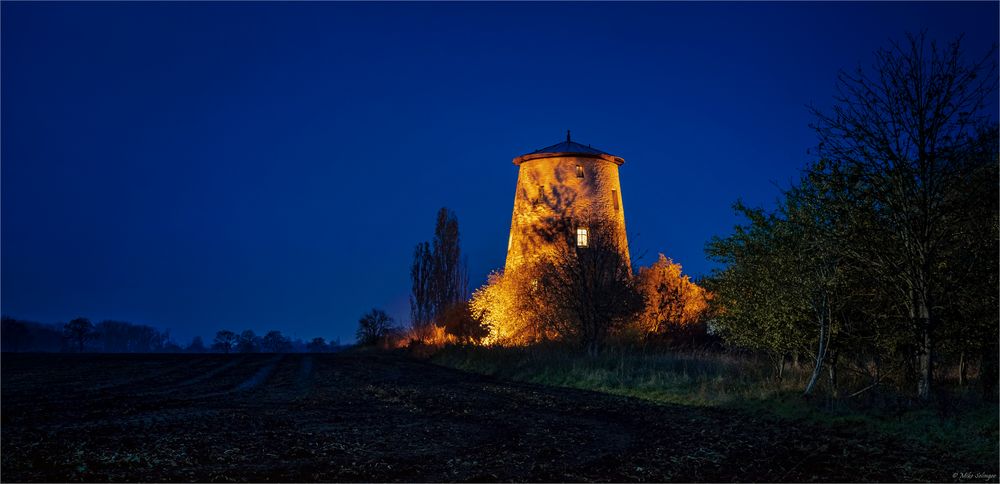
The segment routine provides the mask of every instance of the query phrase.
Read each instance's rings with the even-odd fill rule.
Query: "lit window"
[[[579,178],[584,178],[584,173],[583,166],[578,164],[577,166],[576,164],[576,177]]]
[[[619,209],[619,204],[618,195],[616,190],[612,190],[612,194],[614,210],[618,211]]]
[[[577,247],[588,247],[588,230],[585,228],[577,228]]]

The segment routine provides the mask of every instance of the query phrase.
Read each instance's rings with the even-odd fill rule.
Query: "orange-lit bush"
[[[452,335],[446,333],[445,328],[436,326],[435,324],[427,324],[419,327],[419,328],[411,326],[401,331],[387,339],[387,347],[392,348],[405,348],[417,343],[428,346],[433,346],[438,347],[448,344],[456,343],[458,340]]]
[[[508,274],[497,272],[490,273],[487,284],[475,290],[469,304],[472,316],[482,323],[489,331],[488,336],[482,340],[483,344],[491,345],[496,344],[507,346],[522,345],[533,343],[543,339],[543,333],[540,322],[544,316],[541,309],[532,304],[531,291],[537,284],[530,275],[532,270],[517,270]]]
[[[637,285],[645,300],[645,307],[637,319],[636,324],[641,331],[647,334],[664,334],[674,329],[683,328],[701,321],[707,310],[710,293],[692,282],[688,276],[682,274],[681,266],[660,253],[658,261],[651,266],[640,268],[637,278]]]

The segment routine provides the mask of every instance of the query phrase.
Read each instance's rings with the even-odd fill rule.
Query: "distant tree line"
[[[170,340],[169,331],[162,331],[149,326],[111,320],[102,321],[95,325],[85,318],[76,318],[65,324],[45,324],[4,316],[0,322],[0,341],[2,341],[2,351],[9,352],[92,352],[115,353],[179,352],[182,348]]]
[[[224,330],[218,332],[211,346],[207,347],[200,336],[195,336],[187,347],[183,347],[172,340],[168,331],[159,330],[150,326],[120,321],[107,320],[94,324],[86,318],[76,318],[64,324],[45,324],[4,316],[0,322],[0,340],[2,352],[84,352],[107,353],[194,353],[217,352],[223,353],[238,352],[245,353],[268,352],[280,353],[289,352],[330,352],[342,349],[339,339],[328,343],[324,338],[318,337],[306,342],[299,339],[291,339],[276,330],[270,331],[260,338],[251,330],[245,330],[239,334]]]
[[[269,331],[263,336],[258,336],[253,330],[245,330],[239,333],[228,330],[221,330],[216,333],[211,346],[211,351],[223,353],[276,353],[299,352],[331,352],[343,349],[339,340],[327,342],[323,337],[317,337],[307,342],[297,339],[291,339],[276,330]],[[200,337],[198,343],[201,344]]]
[[[771,354],[779,375],[788,358],[808,357],[814,369],[804,393],[813,393],[825,370],[829,393],[840,394],[838,374],[844,370],[863,377],[869,383],[851,394],[887,384],[910,390],[921,399],[929,399],[944,364],[957,369],[959,384],[965,384],[973,361],[985,394],[995,396],[998,376],[998,213],[998,127],[987,106],[997,87],[996,48],[978,61],[966,62],[958,40],[943,48],[914,34],[905,42],[877,52],[873,69],[840,74],[836,102],[830,111],[814,109],[818,159],[807,166],[800,180],[787,190],[774,211],[735,205],[747,221],[732,234],[710,242],[707,252],[724,267],[709,278],[716,315],[713,326],[730,344]]]

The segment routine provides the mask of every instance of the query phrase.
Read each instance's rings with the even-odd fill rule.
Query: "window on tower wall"
[[[584,178],[584,173],[583,166],[578,164],[576,166],[576,177],[579,178]]]
[[[617,211],[619,210],[619,202],[617,190],[612,190],[612,194],[613,204],[614,210]]]
[[[588,247],[589,242],[588,239],[588,229],[584,228],[577,228],[576,239],[577,247]]]

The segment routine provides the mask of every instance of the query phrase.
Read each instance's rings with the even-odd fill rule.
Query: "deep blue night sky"
[[[517,172],[511,158],[561,140],[571,128],[574,139],[626,158],[620,174],[632,254],[647,252],[643,265],[664,251],[697,277],[712,269],[702,250],[710,236],[727,233],[737,221],[730,206],[738,197],[753,205],[769,205],[807,160],[814,142],[805,105],[829,106],[838,69],[870,64],[872,51],[912,30],[945,42],[964,32],[967,53],[981,57],[998,37],[998,4],[858,3],[421,4],[82,4],[2,3],[2,226],[0,308],[5,315],[45,322],[65,321],[80,314],[93,320],[118,319],[168,328],[181,345],[197,334],[209,337],[218,329],[280,329],[291,336],[352,339],[358,316],[375,305],[408,322],[409,265],[415,243],[431,238],[436,209],[446,205],[458,214],[473,287],[483,283],[488,272],[503,265]]]

